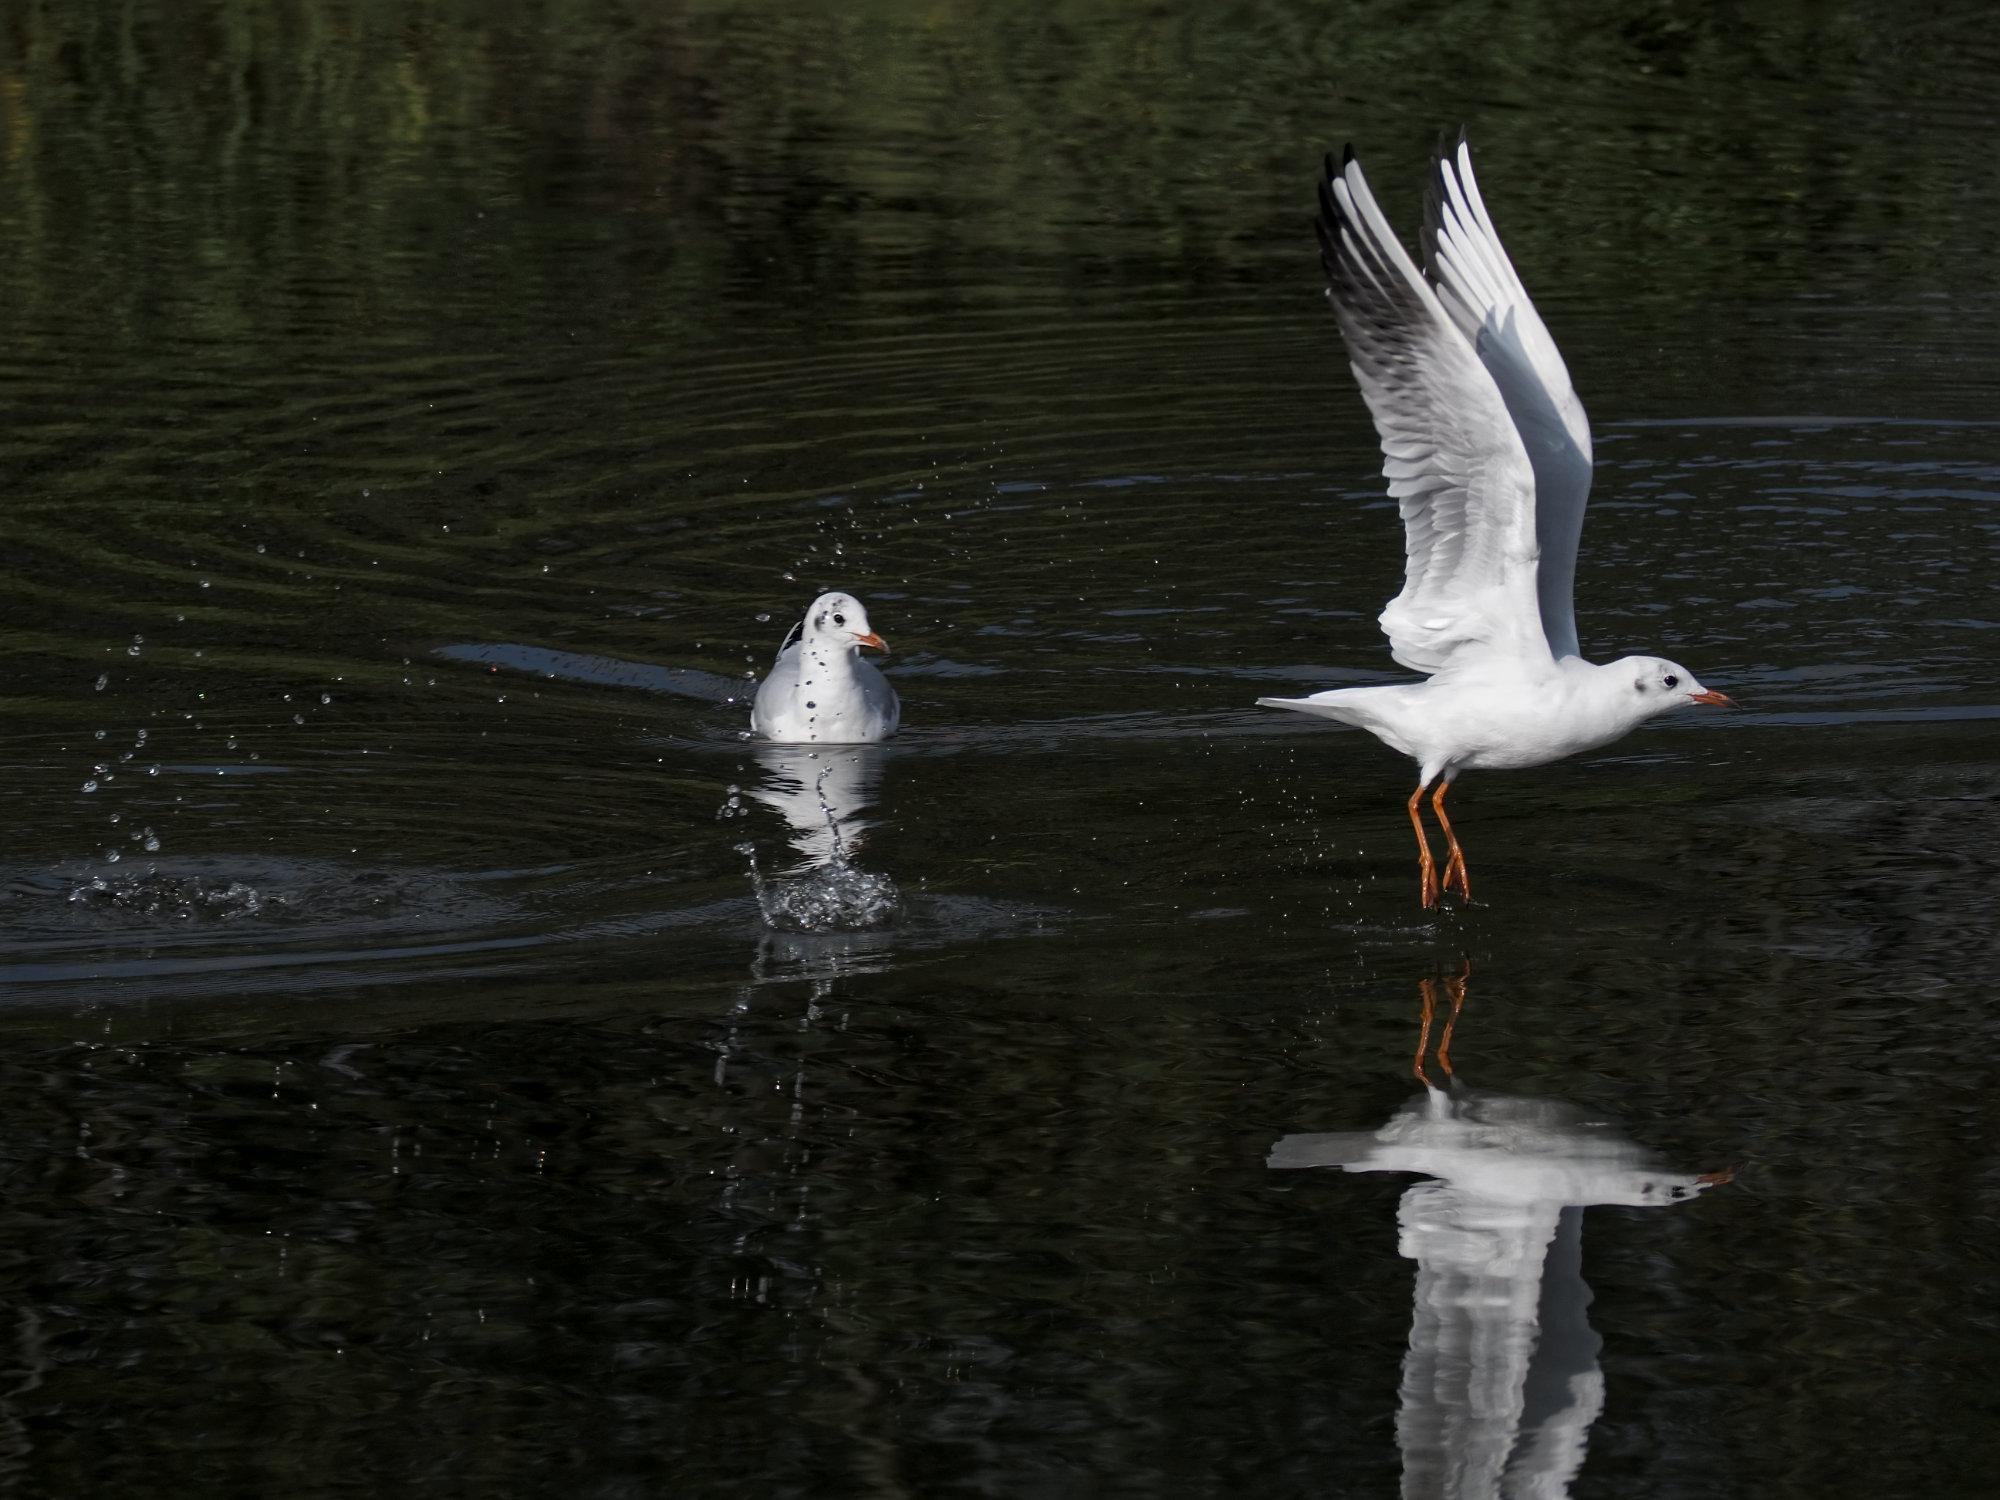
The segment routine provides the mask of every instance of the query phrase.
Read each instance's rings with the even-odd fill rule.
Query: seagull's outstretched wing
[[[1443,307],[1473,346],[1498,388],[1533,466],[1536,493],[1535,524],[1541,554],[1538,577],[1539,611],[1549,646],[1556,658],[1579,654],[1573,607],[1576,555],[1592,478],[1593,454],[1587,419],[1561,355],[1507,257],[1477,188],[1468,145],[1462,134],[1453,149],[1439,148],[1427,192],[1422,243],[1425,266]]]
[[[1406,581],[1379,619],[1397,661],[1414,670],[1435,674],[1470,654],[1489,652],[1520,658],[1549,657],[1537,604],[1533,469],[1493,378],[1389,228],[1350,149],[1337,169],[1329,157],[1320,192],[1319,237],[1330,302],[1349,351],[1351,366],[1379,433],[1390,494],[1397,499],[1406,530]]]

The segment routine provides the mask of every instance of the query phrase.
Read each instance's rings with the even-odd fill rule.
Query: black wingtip
[[[1422,265],[1434,275],[1437,257],[1437,244],[1442,225],[1443,178],[1447,170],[1447,133],[1441,131],[1425,186],[1422,218],[1419,228],[1419,250]]]
[[[1330,283],[1337,275],[1339,228],[1341,217],[1333,192],[1333,184],[1343,172],[1329,151],[1324,158],[1325,173],[1316,186],[1316,214],[1314,220],[1314,229],[1323,273]],[[1343,165],[1354,160],[1353,147],[1349,144],[1343,148]]]
[[[1450,128],[1440,129],[1434,154],[1434,167],[1441,169],[1448,164],[1455,164],[1459,154],[1469,146],[1468,128],[1462,124],[1454,132]]]
[[[1320,182],[1316,188],[1317,214],[1315,221],[1323,251],[1329,251],[1337,238],[1338,227],[1343,219],[1332,189],[1332,178]]]
[[[1351,142],[1344,144],[1343,148],[1341,165],[1343,170],[1348,165],[1356,161],[1356,154]]]

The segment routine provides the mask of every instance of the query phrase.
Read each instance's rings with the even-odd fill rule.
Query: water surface
[[[1781,18],[1657,5],[1096,7],[866,5],[826,16],[748,5],[136,4],[25,13],[0,29],[0,912],[0,1463],[24,1492],[1021,1495],[1487,1495],[1533,1476],[1578,1496],[1985,1494],[2000,1206],[1991,1036],[2000,544],[2000,168],[1986,146],[1997,51],[1981,12],[1836,5]],[[1398,584],[1401,541],[1318,282],[1308,218],[1319,152],[1354,139],[1391,214],[1413,233],[1431,139],[1463,121],[1494,216],[1592,411],[1599,467],[1577,584],[1585,650],[1671,654],[1749,707],[1663,722],[1579,764],[1465,780],[1452,799],[1481,901],[1432,920],[1417,910],[1404,763],[1364,737],[1251,707],[1261,695],[1393,677],[1373,617]],[[748,685],[814,592],[856,591],[888,639],[907,729],[861,762],[800,767],[745,743]],[[1433,1110],[1553,1173],[1645,1172],[1704,1189],[1654,1213],[1611,1191],[1457,1205],[1479,1228],[1456,1305],[1407,1210],[1487,1167],[1272,1170],[1285,1140],[1370,1137]],[[1458,983],[1451,1079],[1412,1077],[1426,997]]]

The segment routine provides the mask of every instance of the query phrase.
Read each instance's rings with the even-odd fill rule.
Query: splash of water
[[[144,875],[127,877],[94,876],[71,889],[67,898],[70,902],[146,916],[229,920],[262,915],[271,907],[288,905],[282,897],[268,897],[254,887],[239,881],[225,882],[150,872]]]
[[[901,907],[900,891],[887,876],[861,870],[839,858],[795,876],[765,879],[752,864],[753,887],[765,922],[776,931],[821,932],[865,929],[881,926],[893,919]]]
[[[782,877],[765,877],[757,862],[754,845],[746,843],[736,847],[747,856],[754,893],[766,924],[777,931],[817,933],[875,928],[892,921],[899,912],[902,896],[890,877],[858,868],[852,861],[849,845],[841,830],[841,811],[833,806],[826,793],[826,779],[832,769],[830,764],[819,772],[814,788],[830,837],[831,851],[805,871]]]

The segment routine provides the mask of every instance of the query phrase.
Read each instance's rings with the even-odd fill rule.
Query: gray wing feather
[[[1519,658],[1548,654],[1535,592],[1534,471],[1493,377],[1389,228],[1350,149],[1338,169],[1329,157],[1320,190],[1319,236],[1329,298],[1349,353],[1350,365],[1379,433],[1389,493],[1396,498],[1406,531],[1406,584],[1379,619],[1397,661],[1418,672],[1439,673],[1469,653],[1492,651]]]
[[[1442,306],[1490,373],[1524,445],[1535,479],[1535,524],[1540,553],[1537,593],[1541,620],[1552,654],[1558,657],[1580,654],[1574,620],[1574,576],[1579,540],[1592,479],[1593,456],[1587,418],[1562,357],[1509,260],[1482,199],[1473,172],[1469,147],[1462,134],[1454,148],[1438,150],[1427,192],[1422,245],[1426,269]]]

